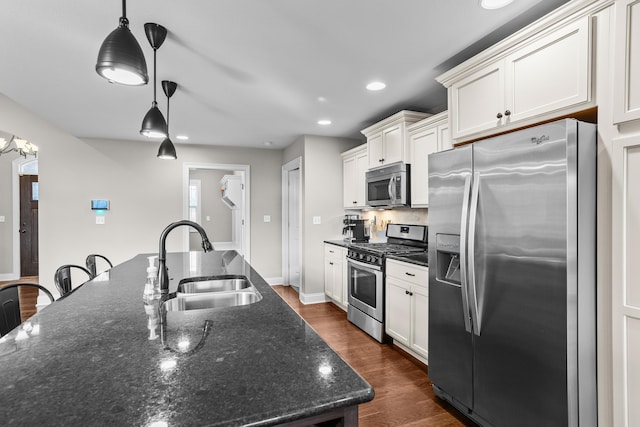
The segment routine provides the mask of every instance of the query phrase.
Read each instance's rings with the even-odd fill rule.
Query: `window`
[[[189,220],[197,223],[201,223],[201,180],[189,180]],[[191,228],[190,229],[191,232],[195,232],[197,231]]]

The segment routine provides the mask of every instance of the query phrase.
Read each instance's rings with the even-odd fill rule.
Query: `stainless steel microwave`
[[[410,173],[410,165],[403,162],[397,162],[392,164],[372,169],[366,172],[366,205],[374,207],[380,207],[387,206],[391,207],[410,206],[410,185],[409,181]]]

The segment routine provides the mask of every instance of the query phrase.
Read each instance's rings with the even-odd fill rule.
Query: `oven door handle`
[[[354,260],[355,259],[348,258],[346,262],[351,263],[356,266],[371,270],[380,271],[382,270],[380,266],[369,264]]]

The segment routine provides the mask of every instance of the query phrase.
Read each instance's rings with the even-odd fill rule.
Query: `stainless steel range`
[[[354,243],[349,246],[347,255],[348,281],[348,319],[357,326],[380,342],[384,342],[386,338],[384,324],[384,313],[385,257],[390,254],[402,254],[416,252],[423,252],[427,250],[427,225],[388,224],[386,233],[387,243]]]

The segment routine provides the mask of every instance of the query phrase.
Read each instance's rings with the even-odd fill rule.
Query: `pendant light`
[[[162,83],[163,90],[167,98],[166,137],[161,144],[158,152],[157,157],[163,159],[177,159],[177,156],[175,148],[169,136],[169,110],[170,98],[175,92],[177,88],[177,83],[170,81],[163,80]]]
[[[145,23],[144,27],[146,36],[153,50],[153,99],[152,106],[146,114],[143,120],[140,132],[143,135],[152,138],[162,138],[167,136],[165,119],[157,105],[156,98],[156,54],[157,50],[163,43],[167,34],[166,28],[158,24],[152,23]]]
[[[137,41],[129,29],[129,22],[126,16],[126,0],[122,0],[122,15],[119,21],[119,26],[108,35],[102,44],[99,51],[96,66],[97,73],[109,81],[126,85],[142,85],[147,84],[148,78],[146,62],[141,48]]]

